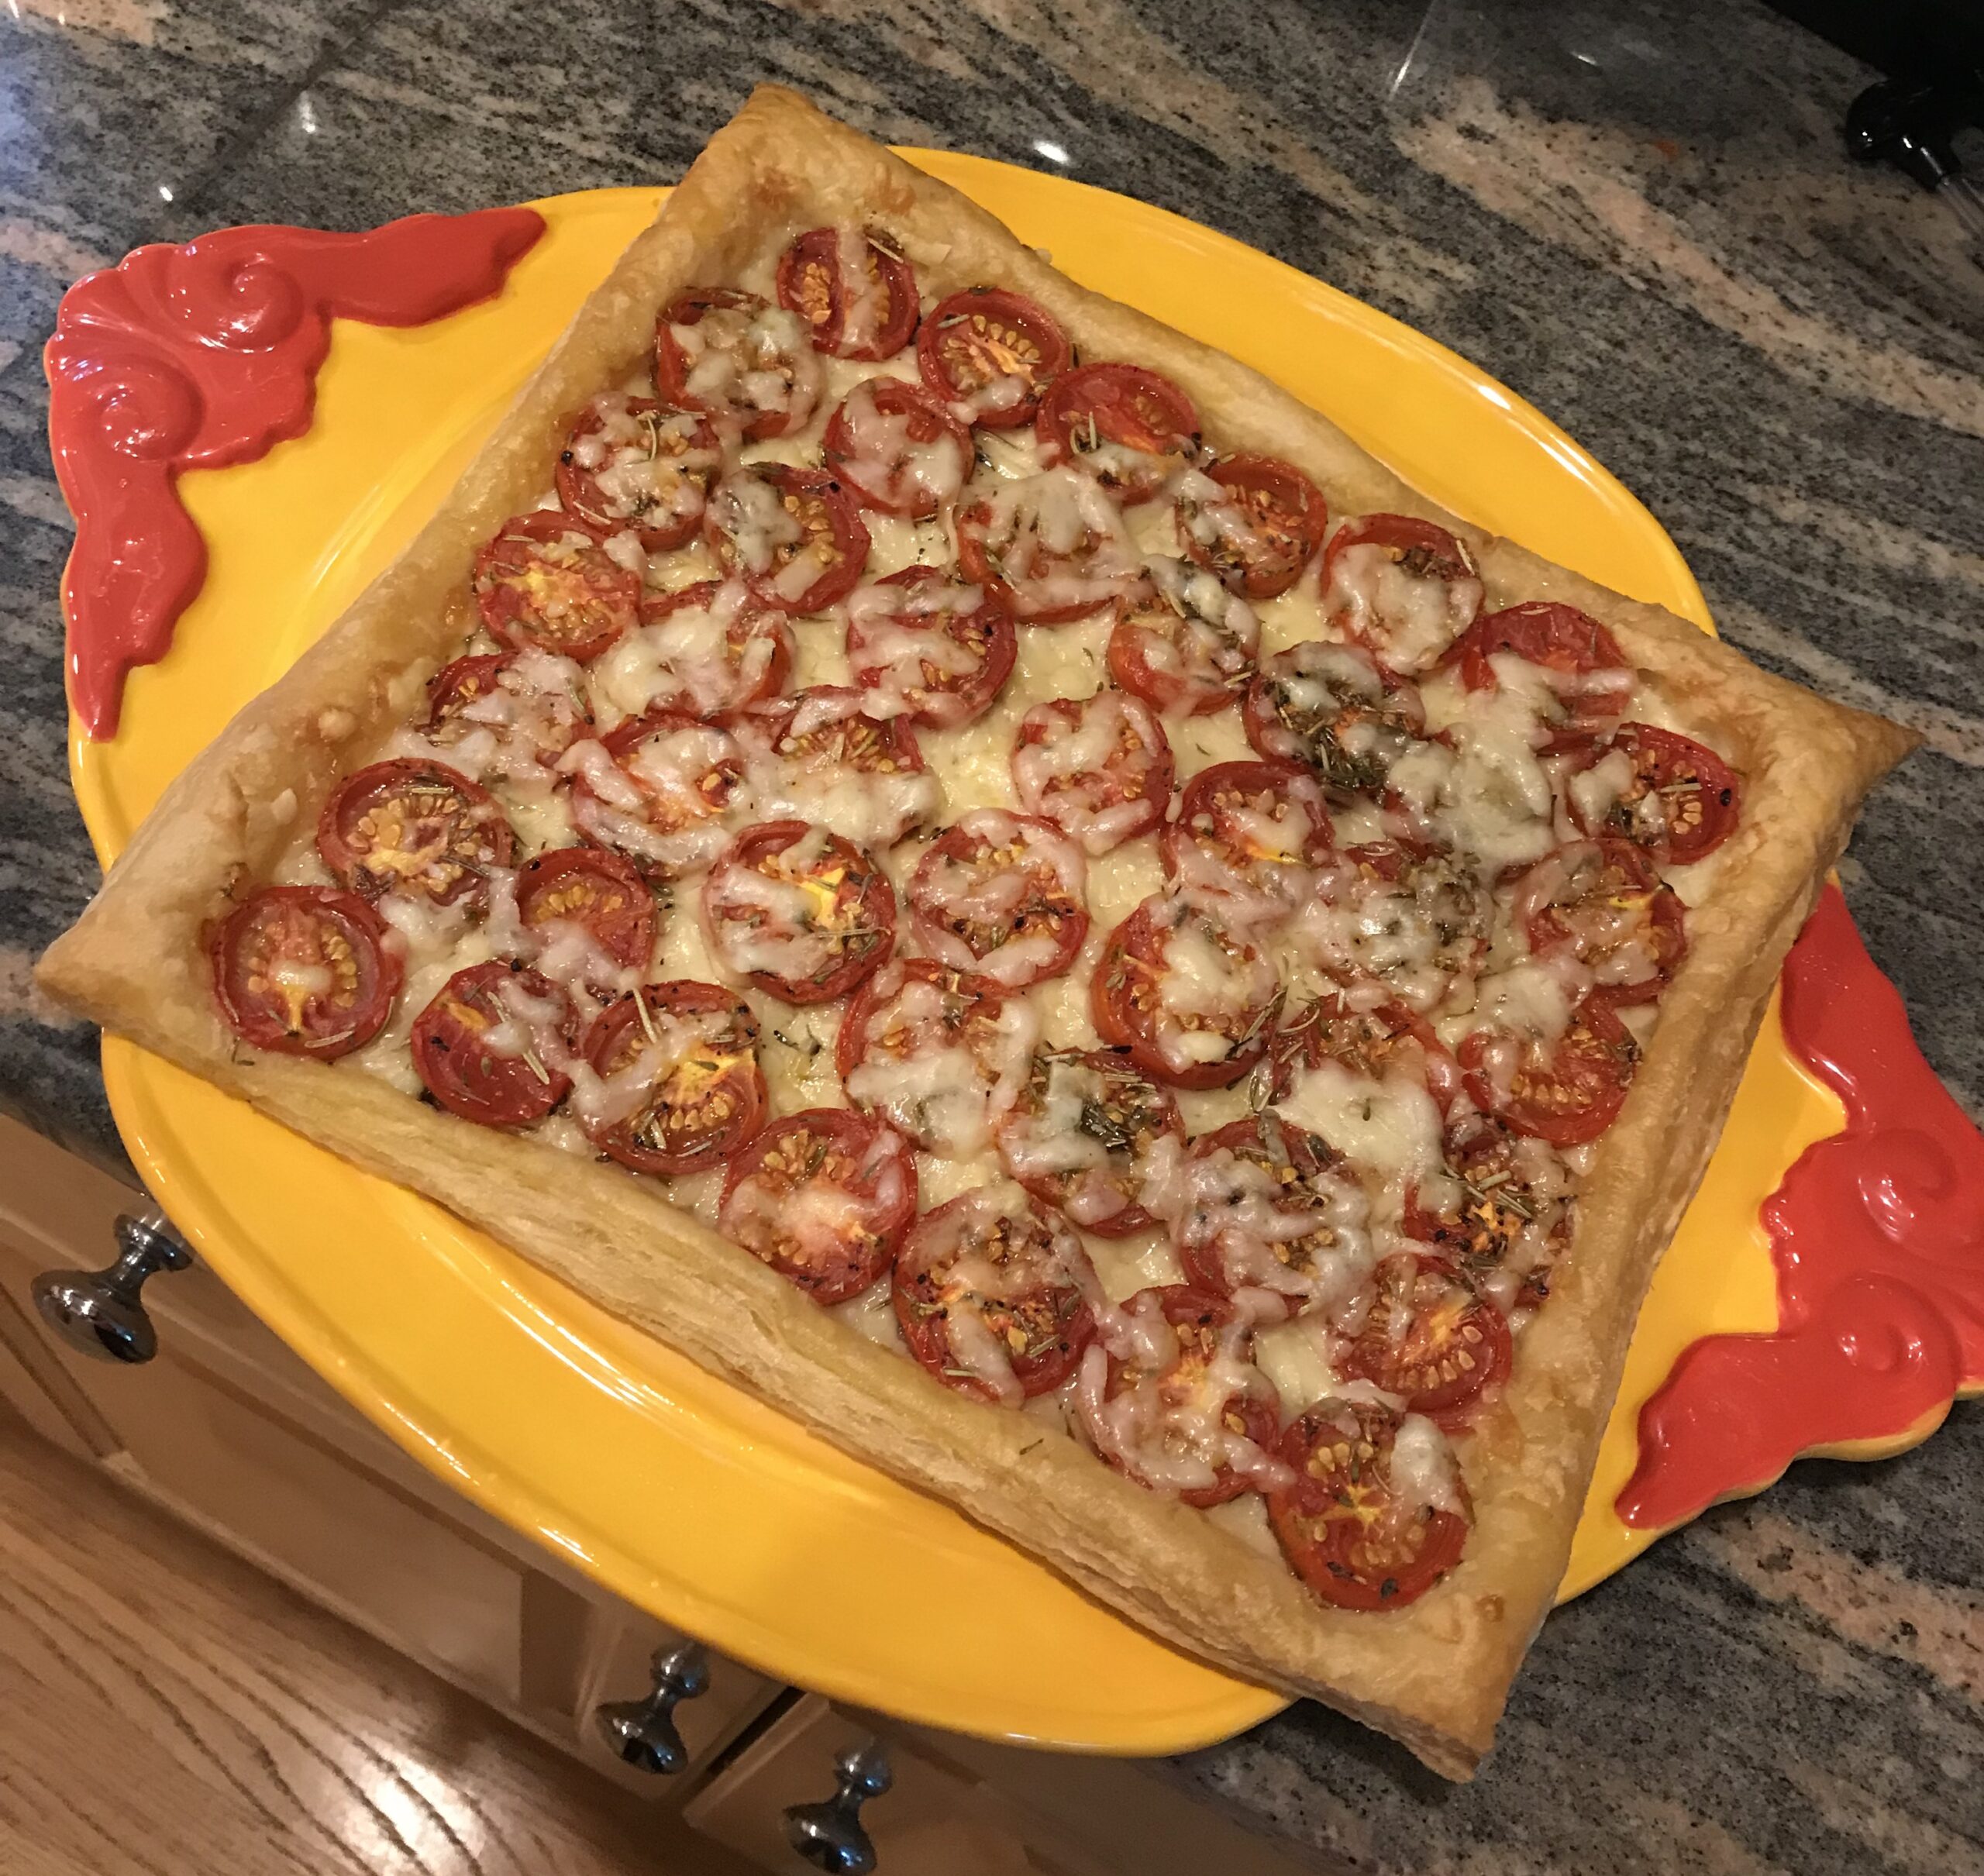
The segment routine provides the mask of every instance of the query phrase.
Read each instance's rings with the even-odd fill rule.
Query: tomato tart
[[[1457,1778],[1473,1769],[1559,1579],[1643,1289],[1710,1153],[1778,969],[1868,786],[1910,746],[1906,733],[1771,677],[1693,627],[1445,515],[1318,415],[1229,358],[1075,284],[978,208],[787,92],[766,88],[716,138],[576,320],[410,550],[177,782],[39,973],[48,992],[366,1167],[436,1199],[616,1314],[1032,1551],[1127,1616],[1238,1675],[1339,1706]]]

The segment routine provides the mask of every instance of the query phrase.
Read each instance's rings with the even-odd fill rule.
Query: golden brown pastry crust
[[[1908,733],[1777,680],[1663,609],[1631,601],[1444,514],[1321,418],[1231,359],[1071,283],[976,205],[782,90],[763,88],[710,144],[665,208],[581,311],[467,474],[408,551],[281,681],[250,704],[165,794],[78,924],[42,960],[39,981],[60,1001],[222,1086],[358,1165],[422,1191],[625,1319],[785,1410],[848,1451],[949,1499],[1133,1620],[1241,1676],[1324,1701],[1394,1736],[1448,1777],[1470,1775],[1561,1575],[1643,1289],[1712,1152],[1772,982],[1867,787],[1912,745]],[[363,1074],[236,1052],[215,1009],[201,935],[236,881],[264,874],[353,752],[369,747],[407,711],[422,677],[459,648],[467,566],[485,538],[546,487],[570,414],[646,356],[657,311],[685,286],[734,279],[808,226],[851,221],[890,229],[933,297],[988,281],[1031,294],[1063,321],[1087,358],[1133,357],[1173,377],[1213,419],[1224,446],[1290,459],[1315,478],[1336,514],[1383,508],[1436,518],[1477,548],[1491,604],[1555,597],[1598,617],[1685,718],[1705,727],[1746,778],[1744,814],[1710,897],[1690,915],[1691,945],[1621,1118],[1604,1137],[1583,1189],[1576,1243],[1550,1305],[1524,1333],[1512,1382],[1464,1458],[1477,1520],[1464,1562],[1416,1604],[1380,1616],[1324,1607],[1282,1566],[1190,1509],[1138,1488],[1035,1420],[970,1402],[842,1325],[634,1177],[437,1113]]]

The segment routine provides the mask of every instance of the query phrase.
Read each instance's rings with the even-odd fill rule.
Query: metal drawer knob
[[[880,1741],[872,1740],[846,1752],[836,1761],[837,1790],[827,1802],[791,1806],[784,1812],[787,1841],[803,1858],[832,1876],[866,1876],[877,1867],[873,1843],[859,1819],[862,1805],[886,1793],[892,1785],[892,1773]]]
[[[192,1263],[191,1253],[175,1237],[162,1213],[150,1210],[138,1215],[120,1215],[113,1227],[120,1254],[111,1265],[97,1272],[60,1268],[40,1274],[32,1284],[32,1293],[40,1315],[71,1346],[95,1358],[135,1364],[150,1361],[157,1353],[157,1334],[140,1296],[146,1280],[157,1272],[183,1269]]]
[[[595,1723],[609,1747],[624,1763],[655,1774],[676,1774],[689,1763],[689,1753],[672,1716],[677,1705],[706,1693],[711,1683],[708,1656],[700,1644],[689,1642],[657,1651],[653,1660],[653,1691],[642,1700],[605,1703],[595,1709]]]

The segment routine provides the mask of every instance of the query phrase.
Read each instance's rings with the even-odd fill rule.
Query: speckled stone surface
[[[1847,867],[1850,897],[1876,959],[1901,986],[1930,1057],[1974,1114],[1984,1112],[1984,973],[1971,941],[1984,820],[1984,284],[1944,210],[1893,175],[1847,167],[1835,126],[1866,73],[1753,4],[1300,4],[1298,0],[698,1],[634,6],[256,0],[21,0],[0,22],[0,1103],[107,1158],[117,1157],[90,1036],[36,1003],[27,963],[83,902],[96,872],[66,787],[57,583],[69,532],[47,461],[39,350],[67,281],[138,243],[250,219],[361,228],[399,214],[674,176],[758,79],[791,81],[870,133],[1068,171],[1207,222],[1401,317],[1478,362],[1563,423],[1646,501],[1689,556],[1725,633],[1767,665],[1917,727],[1927,746],[1875,797]],[[1383,1740],[1311,1706],[1180,1764],[1179,1776],[1331,1867],[1386,1872],[1951,1872],[1984,1869],[1984,1413],[1964,1407],[1918,1452],[1873,1468],[1807,1461],[1762,1500],[1719,1509],[1549,1623],[1517,1685],[1497,1752],[1472,1787],[1446,1788]]]

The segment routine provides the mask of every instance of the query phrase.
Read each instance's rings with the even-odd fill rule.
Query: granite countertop
[[[1945,210],[1889,172],[1852,170],[1838,153],[1840,115],[1870,74],[1749,0],[1506,5],[1300,0],[680,0],[670,7],[523,7],[510,0],[10,0],[0,40],[0,501],[9,511],[0,601],[9,676],[0,715],[0,1107],[116,1163],[92,1036],[36,1001],[29,962],[83,904],[97,873],[67,787],[57,581],[70,532],[47,458],[40,349],[66,284],[138,244],[248,220],[360,229],[399,215],[674,177],[759,79],[790,82],[878,137],[978,151],[1138,195],[1237,236],[1399,316],[1472,359],[1558,419],[1646,501],[1687,554],[1725,634],[1766,665],[1919,728],[1927,746],[1876,794],[1844,871],[1874,956],[1901,987],[1929,1057],[1973,1114],[1984,1113],[1984,972],[1969,941],[1984,802],[1984,288]],[[1517,1686],[1497,1752],[1473,1786],[1448,1788],[1383,1740],[1311,1706],[1180,1763],[1180,1773],[1252,1821],[1361,1872],[1948,1871],[1984,1868],[1984,1410],[1962,1406],[1927,1446],[1876,1467],[1803,1462],[1763,1499],[1718,1509],[1550,1621]]]

